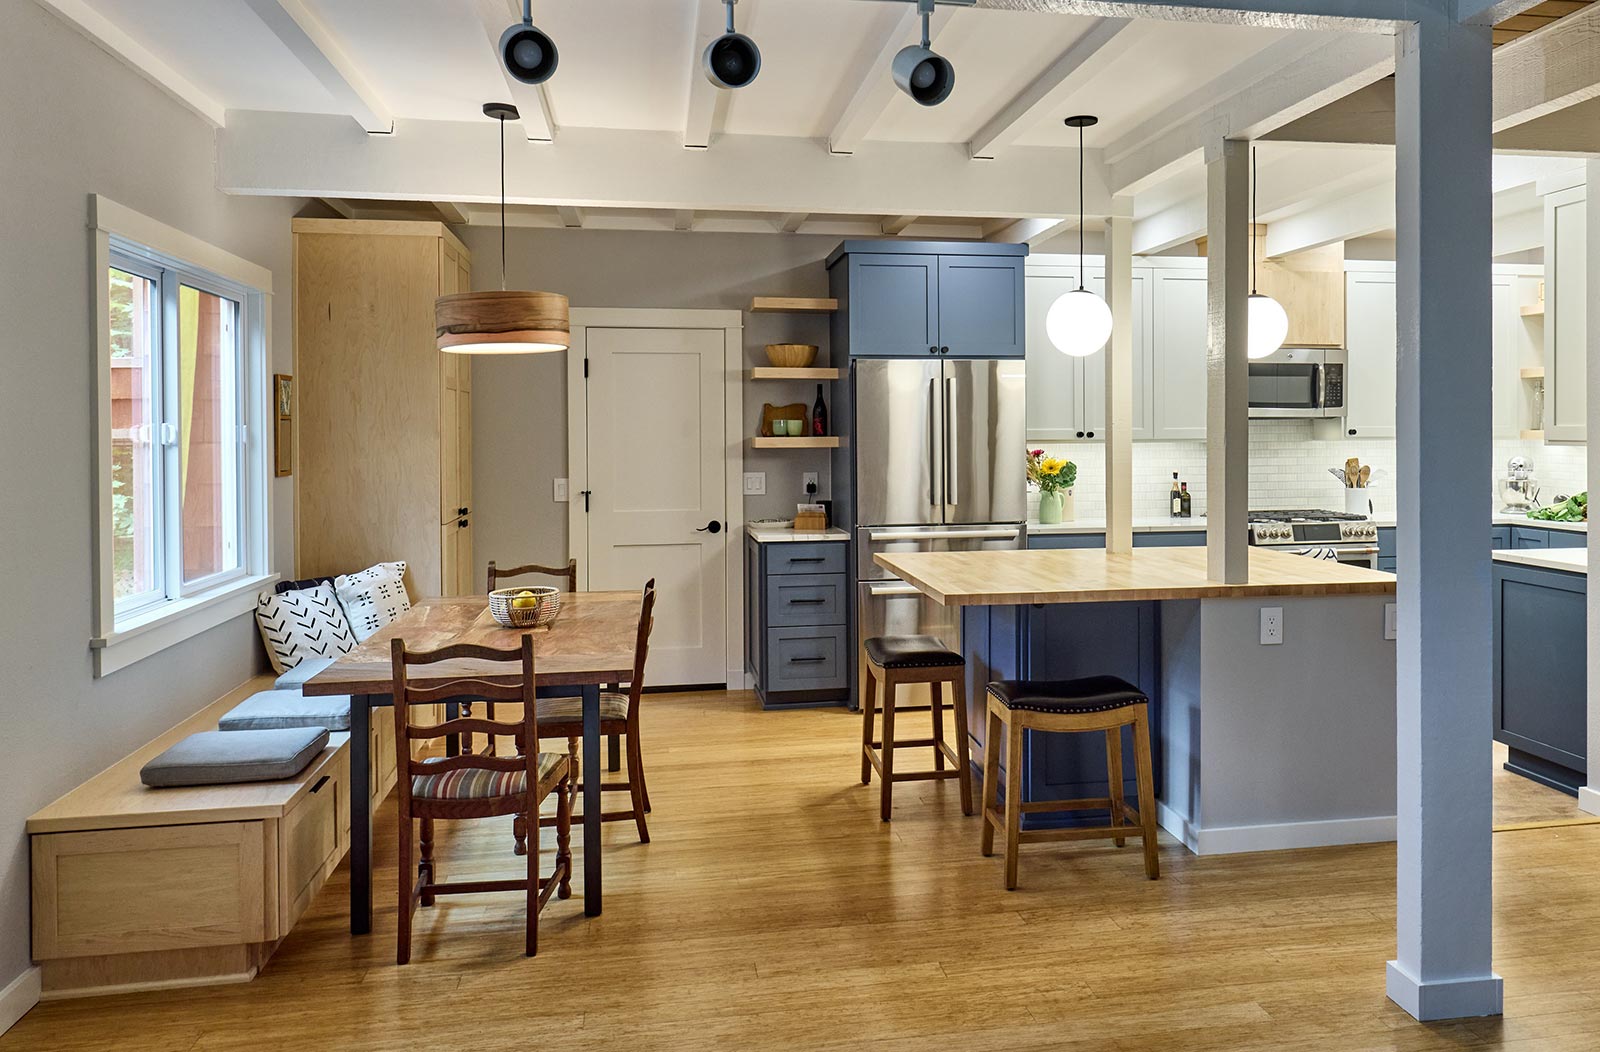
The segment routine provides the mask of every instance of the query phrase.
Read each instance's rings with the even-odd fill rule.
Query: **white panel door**
[[[1058,297],[1077,288],[1077,268],[1049,266],[1030,269],[1025,276],[1025,344],[1027,368],[1026,416],[1027,436],[1030,441],[1058,441],[1084,437],[1085,425],[1082,418],[1082,367],[1079,359],[1060,353],[1049,340],[1045,323],[1048,310]]]
[[[588,583],[589,590],[637,590],[653,577],[659,590],[646,679],[650,686],[724,683],[726,679],[726,492],[724,474],[723,329],[587,328],[589,374],[587,386]]]
[[[1205,271],[1163,271],[1154,269],[1153,430],[1153,438],[1172,440],[1202,440],[1206,438],[1207,414],[1207,365],[1208,313],[1207,278]]]
[[[1394,437],[1397,365],[1397,322],[1394,272],[1353,272],[1346,275],[1346,333],[1347,345],[1345,426],[1348,434],[1363,437]]]

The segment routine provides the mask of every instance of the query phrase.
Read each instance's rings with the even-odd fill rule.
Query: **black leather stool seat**
[[[863,645],[869,660],[884,668],[949,667],[965,665],[963,655],[946,647],[942,641],[932,636],[919,635],[915,636],[892,636],[868,638]]]
[[[1062,713],[1089,713],[1109,711],[1148,702],[1147,696],[1135,686],[1117,677],[1101,675],[1069,680],[1006,680],[991,682],[988,686],[989,693],[1010,709]]]

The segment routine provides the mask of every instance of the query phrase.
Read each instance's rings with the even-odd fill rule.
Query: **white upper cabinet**
[[[1545,405],[1544,428],[1546,441],[1584,441],[1586,437],[1585,415],[1586,351],[1586,191],[1582,185],[1545,195],[1546,310],[1545,325]]]
[[[1179,270],[1157,268],[1152,272],[1154,297],[1153,416],[1153,438],[1171,440],[1204,440],[1206,436],[1208,311],[1207,274],[1203,267]]]
[[[1082,359],[1061,354],[1049,341],[1045,323],[1048,310],[1058,297],[1078,288],[1077,266],[1029,262],[1025,284],[1026,352],[1028,367],[1027,402],[1027,433],[1030,441],[1058,441],[1104,437],[1104,377],[1106,349]],[[1132,302],[1133,386],[1133,439],[1150,438],[1150,395],[1151,349],[1149,315],[1148,273],[1137,268],[1133,276]],[[1086,286],[1103,298],[1106,293],[1103,267],[1088,267]]]
[[[1395,276],[1392,269],[1371,271],[1352,271],[1346,274],[1346,406],[1345,427],[1348,435],[1363,437],[1393,437],[1395,433],[1395,413],[1397,354]]]

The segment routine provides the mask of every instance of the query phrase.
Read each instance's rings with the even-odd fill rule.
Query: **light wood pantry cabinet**
[[[380,561],[406,560],[413,597],[462,594],[473,590],[471,459],[471,358],[442,354],[436,347],[432,304],[439,295],[470,288],[470,253],[442,223],[297,219],[293,222],[295,261],[296,368],[299,410],[296,468],[296,577],[352,572]]]
[[[1585,441],[1585,396],[1587,341],[1586,320],[1587,219],[1586,187],[1580,184],[1544,195],[1546,286],[1544,338],[1545,393],[1544,408],[1544,436],[1547,441]]]

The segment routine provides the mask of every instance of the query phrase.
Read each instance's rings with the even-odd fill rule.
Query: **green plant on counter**
[[[1075,463],[1064,458],[1045,456],[1045,450],[1028,450],[1027,459],[1027,478],[1043,492],[1050,493],[1072,489],[1076,481],[1077,469]]]
[[[1574,522],[1585,521],[1587,517],[1587,493],[1583,492],[1567,498],[1560,503],[1528,512],[1527,518],[1537,520]]]

